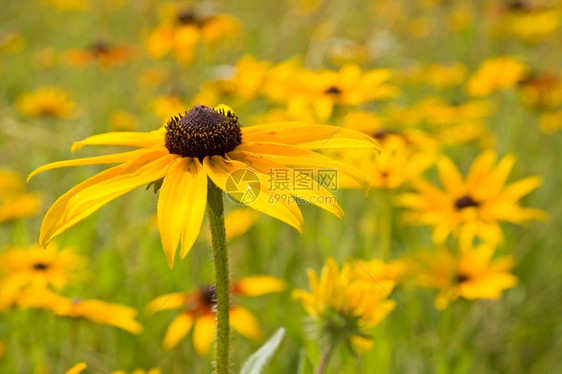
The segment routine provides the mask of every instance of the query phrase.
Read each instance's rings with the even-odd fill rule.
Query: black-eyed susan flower
[[[94,299],[89,299],[69,298],[58,294],[47,289],[38,290],[36,289],[27,289],[23,295],[19,304],[23,308],[35,308],[48,310],[59,316],[73,318],[85,319],[98,324],[114,326],[134,334],[139,334],[142,330],[142,326],[136,319],[137,312],[134,308],[127,306]]]
[[[495,249],[492,245],[483,244],[475,248],[469,248],[458,255],[446,249],[424,253],[419,263],[418,281],[421,286],[438,290],[438,294],[435,300],[435,307],[441,310],[446,308],[450,302],[457,300],[459,297],[471,300],[478,299],[499,299],[504,291],[517,285],[517,278],[509,272],[515,264],[513,256],[505,256],[492,259]]]
[[[110,201],[137,187],[159,181],[158,222],[164,249],[169,266],[173,266],[177,245],[181,242],[181,258],[188,253],[199,233],[205,211],[208,179],[235,200],[243,203],[254,209],[278,219],[301,231],[303,227],[303,218],[299,207],[288,200],[271,198],[273,194],[284,193],[314,204],[340,217],[344,214],[328,189],[319,184],[312,176],[307,175],[294,168],[327,169],[339,172],[339,176],[353,179],[363,186],[367,183],[359,171],[313,151],[319,149],[356,148],[376,148],[377,144],[373,138],[349,129],[293,122],[241,127],[238,118],[230,108],[222,105],[214,109],[198,104],[183,115],[171,118],[165,127],[148,133],[130,132],[119,132],[96,135],[74,144],[73,150],[86,145],[118,145],[138,147],[131,151],[103,156],[56,162],[40,167],[30,174],[30,178],[43,171],[68,166],[118,163],[121,164],[98,174],[73,188],[58,199],[46,214],[41,230],[40,243],[44,246],[54,237],[65,231]],[[276,181],[271,170],[282,170],[291,179],[307,184],[310,189],[301,189],[290,183],[272,188],[271,183]]]
[[[85,48],[81,49],[72,49],[68,50],[64,53],[63,60],[65,62],[70,66],[83,67],[93,64],[97,64],[104,67],[109,67],[121,64],[129,60],[133,57],[133,51],[131,47],[113,45],[104,41],[98,41]]]
[[[502,242],[503,236],[499,222],[509,222],[519,224],[535,219],[545,219],[545,213],[537,209],[519,206],[518,201],[541,184],[541,178],[537,176],[528,177],[513,183],[506,185],[507,178],[515,162],[515,155],[507,155],[496,164],[497,154],[493,151],[485,151],[474,160],[464,180],[459,171],[451,159],[444,157],[436,163],[440,180],[446,189],[442,190],[421,179],[413,182],[415,193],[404,194],[398,198],[398,204],[410,209],[404,216],[407,223],[433,226],[433,240],[437,243],[443,243],[451,233],[458,235],[463,248],[471,244],[475,236],[494,245]]]
[[[72,116],[75,105],[70,99],[67,92],[62,90],[50,87],[43,87],[34,92],[25,94],[18,99],[17,104],[19,111],[24,115],[30,117],[68,118]]]
[[[0,169],[0,223],[6,222],[21,218],[26,218],[34,215],[38,213],[40,202],[39,195],[33,192],[29,193],[25,191],[25,185],[23,179],[19,174],[9,170],[4,170]]]
[[[329,258],[318,275],[312,268],[307,271],[310,285],[310,292],[298,289],[293,291],[293,298],[301,302],[306,311],[312,319],[320,324],[322,333],[328,336],[330,340],[338,340],[343,339],[363,352],[368,351],[373,344],[368,334],[370,329],[383,320],[395,307],[394,301],[386,299],[396,283],[392,280],[382,280],[378,283],[358,277],[357,274],[349,264],[345,264],[340,268],[334,259]]]
[[[15,289],[21,289],[28,286],[41,289],[47,287],[52,287],[59,290],[63,289],[68,285],[80,279],[80,271],[84,269],[86,261],[85,258],[79,255],[71,248],[58,249],[55,244],[50,244],[46,249],[36,245],[27,248],[15,247],[5,248],[0,255],[0,279],[4,285],[9,285]]]
[[[216,290],[215,286],[207,286],[200,289],[186,293],[165,294],[151,301],[147,306],[147,311],[151,314],[158,311],[181,308],[182,312],[172,320],[166,332],[163,342],[164,349],[173,349],[193,328],[193,343],[196,351],[200,356],[208,353],[215,334]],[[231,283],[231,293],[236,296],[259,296],[269,293],[282,291],[285,287],[285,283],[281,280],[265,275],[257,275],[243,278]],[[247,309],[240,305],[236,304],[230,307],[230,317],[229,322],[231,327],[242,335],[252,340],[259,340],[262,334],[257,318]]]
[[[467,91],[473,97],[485,97],[497,91],[508,89],[514,86],[525,77],[529,68],[517,58],[510,56],[501,56],[487,59],[481,64],[476,72],[470,76],[467,82]]]
[[[231,16],[223,14],[204,15],[192,9],[185,9],[174,4],[167,4],[162,10],[162,21],[149,35],[146,43],[148,51],[154,58],[161,58],[171,53],[174,54],[178,61],[182,63],[187,64],[191,62],[197,50],[197,46],[200,42],[213,46],[226,39],[231,38],[239,33],[240,25],[237,19]]]

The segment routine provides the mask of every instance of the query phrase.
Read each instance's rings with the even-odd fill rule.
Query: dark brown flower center
[[[455,206],[457,210],[461,210],[465,208],[471,207],[475,207],[479,206],[479,202],[473,200],[470,196],[466,195],[465,195],[455,201]]]
[[[97,55],[108,53],[111,49],[111,46],[107,43],[103,41],[98,41],[94,43],[89,48],[91,52]]]
[[[459,273],[457,276],[456,280],[458,284],[468,281],[471,278],[467,275]]]
[[[235,149],[242,141],[242,133],[238,118],[233,112],[222,110],[218,112],[206,106],[201,105],[197,105],[183,115],[175,116],[170,119],[166,126],[165,146],[171,154],[177,154],[183,157],[196,157],[202,160],[205,156],[223,155]]]
[[[216,286],[212,285],[214,286],[208,286],[201,289],[201,298],[202,300],[206,305],[211,307],[215,305],[217,296],[216,290]]]
[[[49,265],[44,263],[38,262],[33,265],[33,269],[37,271],[44,271],[48,269]]]
[[[341,89],[335,86],[331,86],[323,92],[326,94],[331,95],[338,95],[342,93]]]

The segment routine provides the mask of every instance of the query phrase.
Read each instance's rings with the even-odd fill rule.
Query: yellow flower
[[[152,101],[151,106],[152,111],[157,117],[163,121],[167,120],[171,117],[178,115],[178,113],[182,113],[185,109],[185,103],[183,99],[178,96],[172,95],[164,95],[156,98]]]
[[[42,288],[51,286],[58,290],[62,290],[70,283],[80,278],[79,272],[85,268],[86,259],[78,254],[71,248],[66,248],[58,250],[56,245],[52,244],[45,249],[37,245],[26,248],[16,247],[6,248],[0,255],[0,273],[2,282],[6,285],[19,289],[29,286],[36,288]]]
[[[510,12],[503,21],[503,28],[505,32],[515,35],[525,41],[530,42],[538,42],[551,35],[555,35],[555,32],[559,29],[562,22],[562,17],[560,9],[542,9],[537,7],[536,9],[531,8]]]
[[[307,313],[315,320],[322,324],[326,332],[333,333],[350,340],[362,351],[368,351],[371,347],[372,343],[368,336],[368,330],[383,320],[395,307],[395,302],[387,299],[388,293],[392,291],[395,282],[391,280],[381,280],[378,284],[370,279],[367,281],[358,277],[352,267],[345,263],[340,270],[335,260],[328,258],[319,276],[313,269],[308,269],[308,274],[310,286],[310,292],[298,289],[293,291],[293,298],[301,302]]]
[[[435,300],[435,307],[441,310],[446,308],[450,302],[454,301],[460,297],[471,300],[478,299],[497,299],[501,297],[502,291],[514,287],[517,283],[517,278],[508,272],[514,267],[514,260],[512,256],[504,256],[493,260],[494,246],[483,244],[475,248],[470,248],[457,255],[447,250],[431,251],[422,256],[418,278],[419,284],[424,287],[437,289],[439,292]]]
[[[167,329],[163,342],[164,349],[173,349],[189,332],[193,328],[193,341],[196,352],[200,355],[207,355],[215,334],[215,324],[216,290],[214,286],[207,286],[195,291],[184,293],[165,294],[151,301],[147,306],[148,314],[163,310],[182,308],[182,313],[174,318]],[[231,283],[231,294],[243,296],[258,296],[273,292],[282,291],[285,287],[285,283],[281,280],[265,275],[257,275],[244,278]],[[231,306],[229,322],[232,328],[247,338],[254,340],[259,340],[262,334],[256,317],[247,309],[239,305]]]
[[[132,48],[125,46],[115,46],[102,41],[99,41],[83,49],[71,49],[66,51],[63,58],[66,63],[71,66],[83,67],[92,64],[99,64],[100,66],[109,67],[117,65],[132,59],[133,53]]]
[[[379,259],[373,259],[368,261],[362,260],[358,260],[358,264],[354,268],[357,278],[372,282],[391,281],[397,284],[406,276],[410,268],[410,264],[403,260],[397,260],[387,263]]]
[[[41,117],[64,118],[68,118],[72,116],[75,104],[69,98],[66,92],[55,88],[47,87],[43,87],[34,92],[22,95],[18,100],[17,104],[20,111],[23,115],[30,117]]]
[[[175,55],[179,62],[186,64],[191,62],[195,54],[197,46],[200,41],[212,46],[223,40],[238,34],[240,25],[237,19],[225,14],[218,14],[207,16],[198,14],[191,10],[182,9],[173,4],[169,4],[167,9],[164,9],[164,20],[152,31],[147,40],[147,48],[149,53],[156,58],[160,58],[172,53]]]
[[[436,88],[442,89],[457,86],[462,83],[467,74],[467,69],[462,63],[452,63],[450,64],[435,64],[427,66],[423,71],[423,77],[426,83]]]
[[[520,82],[520,90],[523,104],[535,110],[546,110],[558,108],[562,105],[562,79],[558,76],[554,74],[542,73],[530,73],[525,79]]]
[[[132,132],[119,132],[96,135],[74,144],[73,149],[88,145],[125,145],[139,147],[135,150],[110,155],[56,162],[40,167],[30,174],[30,178],[43,171],[61,167],[80,165],[121,163],[98,174],[73,188],[58,199],[48,211],[43,221],[40,236],[40,245],[45,245],[54,237],[65,231],[112,200],[140,186],[155,182],[161,183],[158,202],[158,221],[163,247],[169,266],[173,266],[176,250],[181,237],[181,258],[185,257],[198,236],[205,212],[208,183],[213,183],[235,200],[280,220],[301,231],[304,224],[301,210],[287,197],[294,196],[318,206],[340,217],[344,213],[328,189],[294,167],[313,169],[326,168],[356,180],[359,185],[367,185],[361,174],[345,165],[312,151],[317,149],[352,148],[377,148],[376,142],[368,136],[348,129],[294,122],[268,124],[241,128],[236,115],[226,105],[213,109],[198,104],[183,116],[171,118],[165,127],[148,133]],[[276,170],[283,171],[287,179],[307,183],[307,190],[292,184],[269,186],[278,179],[270,173]]]
[[[528,220],[545,218],[545,213],[537,209],[520,207],[517,201],[542,184],[539,176],[528,177],[508,185],[506,181],[515,161],[514,155],[506,155],[496,166],[497,154],[493,151],[485,151],[474,160],[464,181],[456,166],[449,158],[443,157],[437,164],[440,179],[446,190],[441,190],[425,181],[419,180],[412,182],[416,193],[401,194],[398,204],[411,209],[404,217],[407,223],[434,226],[433,239],[438,244],[443,243],[450,233],[459,234],[462,249],[469,246],[475,236],[489,243],[498,244],[503,240],[502,230],[498,223],[502,221],[521,224]]]
[[[395,189],[417,177],[432,165],[435,157],[427,153],[415,152],[407,146],[403,139],[396,137],[392,137],[384,142],[380,154],[374,152],[364,151],[354,151],[342,152],[341,160],[366,172],[371,188]],[[340,181],[340,188],[346,188],[346,184],[349,180]]]
[[[133,131],[136,127],[137,119],[133,115],[128,112],[124,111],[118,111],[111,116],[109,120],[109,125],[112,130],[119,131]]]
[[[87,364],[84,362],[80,362],[65,372],[65,374],[78,374],[82,372],[86,369],[87,369]]]
[[[540,122],[541,130],[545,133],[550,134],[548,133],[553,133],[562,129],[562,108],[561,110],[557,110],[545,113],[540,116]]]
[[[20,175],[12,171],[0,169],[0,223],[22,218],[26,218],[37,214],[40,201],[37,193],[25,193],[25,185]]]
[[[142,326],[136,319],[137,312],[134,308],[120,304],[108,303],[100,300],[88,299],[68,298],[53,292],[47,289],[39,290],[28,289],[22,296],[20,305],[25,308],[36,308],[48,310],[59,316],[74,318],[83,318],[95,323],[113,326],[124,330],[134,334],[139,334],[142,330]]]
[[[477,71],[471,76],[467,82],[467,91],[473,97],[485,97],[497,91],[504,90],[512,87],[524,78],[528,70],[527,66],[514,57],[508,56],[502,56],[488,59],[482,63]]]

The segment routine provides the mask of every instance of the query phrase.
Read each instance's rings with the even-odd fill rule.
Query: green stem
[[[378,231],[379,239],[378,248],[379,254],[382,260],[387,261],[389,257],[391,244],[392,230],[392,190],[382,189],[379,193],[379,210],[377,230]]]
[[[339,340],[337,336],[332,336],[329,343],[328,347],[326,349],[323,354],[320,362],[317,369],[316,374],[323,374],[327,368],[330,359],[333,353],[334,352]]]
[[[208,190],[207,197],[208,215],[211,233],[216,277],[217,321],[216,365],[215,368],[217,374],[227,374],[229,371],[229,343],[230,337],[229,328],[230,292],[228,262],[228,255],[224,219],[224,212],[222,191],[208,178]]]

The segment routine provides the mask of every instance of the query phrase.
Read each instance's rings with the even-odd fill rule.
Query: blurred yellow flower
[[[451,233],[458,234],[462,249],[470,246],[475,236],[489,243],[498,244],[503,240],[502,230],[498,223],[502,221],[521,224],[529,220],[546,218],[542,210],[520,207],[517,201],[542,184],[539,176],[528,177],[506,186],[506,180],[515,162],[514,155],[508,155],[496,164],[497,156],[494,151],[485,151],[474,160],[464,181],[459,171],[451,159],[444,157],[436,163],[440,179],[446,190],[441,190],[422,179],[412,182],[416,193],[406,193],[399,197],[398,204],[411,210],[403,215],[408,224],[430,225],[434,227],[433,236],[434,243],[442,244]]]
[[[41,0],[46,4],[52,6],[60,11],[67,12],[76,12],[83,11],[87,9],[91,6],[91,0]]]
[[[183,116],[171,118],[165,127],[147,133],[137,132],[118,132],[96,135],[74,144],[73,149],[88,145],[125,145],[139,148],[135,150],[109,155],[57,162],[42,166],[30,174],[29,178],[41,172],[56,168],[81,165],[120,163],[121,164],[98,174],[73,188],[57,200],[46,213],[41,229],[40,244],[44,246],[54,237],[65,231],[114,199],[137,187],[162,180],[158,203],[158,220],[164,252],[169,266],[173,266],[178,245],[181,241],[180,257],[185,258],[198,236],[204,216],[209,185],[227,192],[233,199],[280,220],[302,232],[304,222],[300,208],[289,202],[288,197],[295,195],[339,217],[343,217],[343,211],[329,190],[309,176],[298,171],[293,167],[326,168],[356,180],[359,187],[367,184],[362,174],[346,165],[314,152],[315,149],[358,148],[376,149],[379,145],[371,138],[353,130],[295,122],[275,123],[241,128],[235,113],[225,105],[214,108],[197,105]],[[271,170],[282,170],[290,182],[296,176],[310,185],[308,189],[296,189],[291,183],[269,186],[278,179]],[[285,194],[287,198],[270,198],[274,194]],[[249,176],[244,179],[240,173]]]
[[[193,10],[184,9],[174,4],[165,4],[165,8],[162,12],[164,20],[150,33],[146,42],[148,51],[154,58],[161,58],[171,53],[173,53],[179,62],[186,64],[191,62],[195,54],[198,43],[201,42],[211,46],[215,45],[219,42],[237,35],[241,26],[237,19],[225,14],[218,14],[206,16],[197,13]]]
[[[527,77],[520,82],[520,90],[523,104],[535,110],[545,110],[554,109],[562,106],[562,80],[559,75],[550,73],[530,73]]]
[[[435,300],[435,307],[441,310],[445,309],[451,302],[456,300],[460,297],[467,299],[497,299],[501,297],[502,291],[514,287],[517,283],[517,278],[508,272],[514,267],[514,258],[510,256],[504,256],[493,260],[494,246],[483,244],[475,248],[470,248],[457,255],[446,249],[424,253],[418,264],[419,266],[418,281],[421,286],[438,290],[439,292]]]
[[[541,130],[545,133],[550,134],[548,133],[553,133],[562,129],[562,109],[557,110],[541,114],[540,119],[540,124]]]
[[[151,301],[146,308],[150,314],[163,310],[182,308],[182,313],[174,318],[167,329],[163,342],[164,349],[172,349],[186,336],[193,327],[193,342],[196,352],[200,355],[207,355],[215,334],[215,325],[216,291],[215,286],[207,286],[195,291],[180,293],[165,294]],[[274,292],[279,292],[285,289],[285,283],[281,280],[265,275],[257,275],[240,279],[231,283],[231,294],[241,296],[258,296]],[[247,309],[239,305],[233,305],[230,310],[230,317],[229,322],[232,328],[247,338],[258,341],[262,335],[257,318]]]
[[[43,87],[34,92],[22,95],[18,100],[17,104],[18,108],[23,115],[30,117],[41,117],[64,118],[68,118],[72,116],[75,105],[69,98],[67,92],[55,88],[47,87]]]
[[[356,277],[370,282],[393,281],[397,285],[408,273],[411,266],[407,261],[401,260],[396,260],[389,262],[385,262],[379,259],[373,259],[371,260],[358,260],[358,263],[354,267]]]
[[[88,299],[68,298],[53,292],[47,289],[39,290],[28,289],[22,296],[20,306],[26,308],[36,308],[48,310],[59,316],[74,318],[82,318],[98,324],[109,325],[119,328],[134,334],[139,334],[142,330],[142,326],[136,319],[137,312],[134,308],[120,304],[108,303],[100,300]]]
[[[488,59],[482,63],[474,74],[470,76],[467,82],[467,91],[473,97],[485,97],[497,91],[508,89],[514,86],[525,77],[528,69],[526,65],[514,57],[508,56],[501,56]]]
[[[92,64],[98,64],[104,67],[109,67],[124,63],[133,57],[133,51],[131,47],[123,46],[115,46],[103,41],[98,41],[87,47],[82,49],[70,49],[65,52],[62,59],[70,66],[83,67]]]
[[[400,187],[411,180],[418,177],[434,163],[435,156],[428,153],[417,152],[408,147],[405,141],[401,138],[395,136],[393,137],[388,137],[382,146],[381,152],[357,151],[350,150],[341,152],[341,160],[346,163],[352,165],[358,169],[364,171],[368,179],[371,188],[391,189],[395,189]],[[353,187],[353,185],[348,186],[349,179],[344,179],[339,182],[340,188]]]
[[[442,64],[435,64],[427,66],[423,71],[423,76],[426,83],[431,86],[441,89],[452,87],[460,85],[464,80],[467,74],[467,69],[462,63],[454,62],[456,63]]]
[[[393,280],[382,280],[377,283],[372,281],[358,278],[356,273],[349,264],[343,265],[341,270],[334,259],[328,258],[319,276],[312,268],[307,271],[310,287],[310,292],[298,289],[293,291],[293,298],[301,302],[305,310],[312,318],[323,326],[323,330],[334,338],[340,338],[353,343],[356,348],[363,352],[370,350],[372,342],[368,335],[368,331],[384,319],[395,307],[394,301],[388,300],[388,292],[391,292],[395,284]]]
[[[40,201],[38,193],[29,193],[25,192],[25,185],[21,176],[13,171],[0,169],[0,223],[10,221],[21,218],[26,218],[34,215],[38,213]]]
[[[507,33],[512,34],[528,42],[538,42],[551,35],[555,35],[556,31],[559,29],[562,22],[562,15],[560,9],[553,8],[551,9],[535,7],[535,8],[528,7],[527,9],[517,9],[509,12],[503,20],[503,30]],[[533,2],[528,2],[531,7]]]
[[[109,119],[109,125],[112,130],[117,131],[132,131],[136,129],[137,120],[131,113],[121,110],[111,115]]]
[[[48,286],[52,286],[56,289],[61,290],[76,280],[80,279],[80,271],[85,269],[86,259],[78,254],[71,248],[64,248],[59,250],[56,245],[52,244],[45,249],[36,244],[28,248],[14,247],[9,247],[4,249],[0,256],[0,279],[4,285],[12,287],[15,289],[21,289],[28,286],[41,289]]]
[[[164,95],[156,98],[152,101],[151,106],[152,111],[157,117],[163,121],[166,121],[172,117],[176,116],[181,113],[185,112],[186,103],[181,97],[174,95]]]

